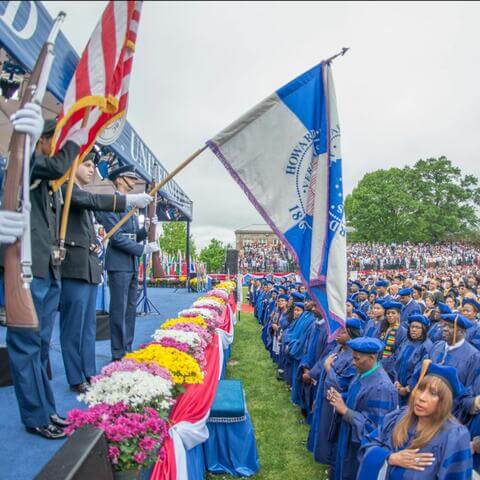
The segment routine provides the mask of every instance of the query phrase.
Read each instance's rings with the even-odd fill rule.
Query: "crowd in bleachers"
[[[273,273],[290,272],[296,270],[295,264],[291,255],[281,242],[274,243],[258,242],[251,242],[244,244],[239,255],[239,268],[242,273],[251,272],[266,272]]]

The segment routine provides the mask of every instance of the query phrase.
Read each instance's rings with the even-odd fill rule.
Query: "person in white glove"
[[[144,252],[142,252],[146,255],[148,255],[156,252],[160,250],[159,246],[157,242],[149,242],[149,243],[145,245]]]
[[[22,237],[26,226],[25,214],[6,210],[0,210],[0,244],[11,244],[15,242],[18,238]]]
[[[44,121],[42,114],[41,107],[34,103],[26,103],[24,107],[11,115],[10,119],[15,131],[29,135],[31,146],[31,152],[33,153],[36,145],[42,134],[44,126]]]
[[[126,197],[126,202],[127,208],[129,207],[133,207],[137,208],[142,209],[149,205],[153,200],[153,197],[146,193],[140,193],[138,194],[127,194]]]

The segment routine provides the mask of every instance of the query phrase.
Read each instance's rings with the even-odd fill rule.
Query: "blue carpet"
[[[61,446],[64,441],[45,440],[39,437],[27,433],[24,429],[20,419],[13,387],[2,387],[0,391],[0,480],[30,480],[35,476]],[[134,347],[151,340],[150,336],[159,325],[168,318],[176,316],[179,311],[190,306],[197,297],[198,293],[188,293],[183,289],[176,291],[169,289],[149,289],[149,298],[159,311],[161,315],[138,316],[136,324]],[[76,394],[70,391],[65,376],[59,341],[58,319],[53,335],[50,353],[53,375],[52,381],[58,413],[63,416],[72,408],[86,406],[76,401]],[[98,370],[110,361],[110,340],[96,342],[96,357]],[[5,337],[6,329],[2,327],[0,331],[0,343],[5,345]]]

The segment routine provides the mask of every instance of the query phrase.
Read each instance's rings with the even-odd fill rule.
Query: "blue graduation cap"
[[[478,312],[480,312],[480,303],[475,300],[476,299],[470,298],[464,298],[462,302],[462,306],[469,304],[473,306],[476,310]]]
[[[346,321],[346,327],[349,328],[361,330],[362,329],[362,325],[359,319],[357,318],[347,318]]]
[[[449,313],[451,314],[441,314],[441,318],[448,323],[457,324],[457,326],[463,329],[467,329],[472,327],[475,325],[469,319],[462,315],[454,313]]]
[[[431,375],[442,379],[450,389],[454,398],[455,398],[461,395],[465,392],[465,388],[458,378],[458,374],[456,368],[449,366],[441,365],[434,363],[430,363],[430,360],[426,359],[423,363],[420,375],[417,382],[417,385],[412,393],[414,393],[416,389],[425,376],[426,375]]]
[[[358,304],[352,297],[348,297],[346,300],[346,302],[350,303],[353,307],[354,309],[358,308]]]
[[[358,337],[358,338],[347,341],[347,345],[353,350],[361,353],[372,354],[377,354],[384,350],[384,343],[378,339],[373,337]]]
[[[387,287],[389,286],[389,282],[386,280],[377,280],[379,281],[375,282],[375,287]]]
[[[428,328],[430,324],[430,322],[428,318],[424,315],[418,314],[414,314],[409,316],[407,321],[408,321],[409,324],[413,322],[418,322],[424,325]]]
[[[358,309],[354,309],[353,312],[355,314],[362,320],[366,323],[367,322],[369,321],[369,318],[367,314],[362,310]]]
[[[400,302],[392,301],[388,301],[384,303],[383,306],[385,310],[394,309],[401,311],[403,307],[403,306]]]
[[[359,287],[360,288],[364,287],[363,286],[361,282],[357,280],[355,281],[354,282],[353,280],[352,285],[355,285]]]
[[[384,304],[387,303],[384,299],[380,298],[376,298],[373,303],[373,304],[377,304],[381,306],[383,308],[385,308]]]
[[[289,296],[285,294],[281,294],[276,298],[281,299],[283,299],[288,301],[289,297]]]
[[[357,292],[360,293],[364,293],[368,295],[369,295],[369,291],[366,289],[362,288]]]
[[[295,300],[303,302],[305,299],[305,295],[304,295],[300,293],[295,291],[290,294]]]
[[[408,296],[413,294],[413,289],[411,288],[403,288],[405,289],[400,289],[398,293],[401,296]]]
[[[278,289],[281,290],[286,293],[287,292],[287,288],[284,286],[279,286]]]
[[[442,314],[448,314],[452,313],[452,312],[449,306],[446,304],[442,302],[438,302],[437,307],[441,315]]]
[[[303,302],[294,302],[293,306],[294,304],[294,306],[299,308],[304,309],[305,307]]]

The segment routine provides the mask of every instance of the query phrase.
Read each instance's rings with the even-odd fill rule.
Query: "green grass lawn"
[[[242,380],[246,395],[247,405],[254,425],[260,464],[260,472],[252,478],[262,480],[323,480],[328,478],[324,467],[314,462],[312,456],[307,450],[305,444],[309,429],[307,425],[301,423],[302,417],[298,408],[291,403],[289,391],[284,383],[275,379],[276,366],[271,360],[260,338],[261,328],[253,315],[242,313],[241,320],[237,323],[231,357],[227,370],[227,377]],[[207,479],[218,480],[235,478],[225,475],[209,475]]]

